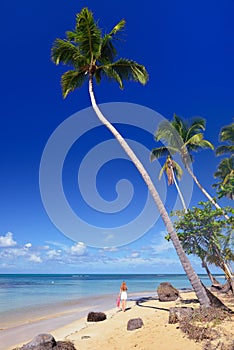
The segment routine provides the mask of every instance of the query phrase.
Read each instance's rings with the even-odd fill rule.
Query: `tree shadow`
[[[140,307],[151,308],[157,310],[159,310],[169,312],[169,309],[157,307],[155,306],[145,305],[141,305],[145,302],[151,301],[155,301],[159,299],[158,298],[148,297],[143,297],[145,298],[141,298],[137,300],[136,301],[136,305]]]
[[[184,304],[199,303],[198,299],[182,299],[179,301],[183,304]]]

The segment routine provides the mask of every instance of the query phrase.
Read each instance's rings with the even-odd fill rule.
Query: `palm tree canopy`
[[[212,186],[217,188],[218,197],[221,198],[225,196],[229,198],[230,199],[234,199],[234,157],[229,157],[231,158],[224,158],[220,163],[218,166],[217,170],[214,174],[214,177],[218,179],[218,183],[215,184]]]
[[[167,154],[172,154],[179,153],[183,162],[185,165],[193,161],[192,155],[192,151],[197,151],[203,148],[207,148],[214,149],[213,144],[207,140],[204,139],[203,131],[205,130],[205,119],[198,117],[191,120],[184,120],[180,117],[174,114],[172,122],[162,121],[159,125],[156,131],[155,136],[155,141],[161,141],[167,145],[155,148],[151,152],[151,160],[153,160]]]
[[[95,78],[98,84],[104,76],[117,82],[122,90],[124,80],[139,82],[144,85],[148,80],[148,74],[144,66],[132,60],[124,58],[116,59],[118,54],[113,41],[121,38],[117,35],[124,29],[125,23],[124,18],[107,34],[102,35],[101,29],[95,21],[92,13],[88,8],[84,8],[76,17],[76,23],[74,31],[66,31],[66,39],[61,39],[57,38],[54,42],[51,52],[52,61],[56,64],[62,63],[66,65],[70,65],[73,69],[68,71],[62,75],[61,81],[63,96],[66,97],[68,93],[82,86],[85,80],[87,80],[90,76]]]
[[[230,153],[231,155],[231,157],[234,153],[234,123],[230,123],[232,124],[226,126],[222,128],[219,136],[221,142],[225,142],[228,144],[226,145],[221,145],[217,147],[216,151],[216,155],[222,155],[226,153]]]

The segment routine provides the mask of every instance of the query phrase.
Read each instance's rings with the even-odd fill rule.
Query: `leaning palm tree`
[[[176,179],[177,177],[179,181],[180,180],[183,172],[180,166],[176,161],[172,159],[170,155],[168,155],[166,161],[162,167],[159,174],[159,180],[161,179],[163,172],[165,172],[168,180],[168,186],[175,184],[176,188],[178,193],[184,210],[187,212],[187,208],[182,194]]]
[[[61,63],[70,65],[74,68],[63,74],[61,79],[63,96],[66,97],[68,93],[82,86],[85,81],[88,81],[89,91],[92,106],[98,118],[111,132],[137,168],[144,180],[156,204],[167,229],[183,267],[192,285],[201,305],[209,307],[211,303],[205,289],[197,275],[192,267],[188,258],[184,252],[174,228],[167,212],[151,179],[143,166],[125,140],[117,130],[105,117],[100,110],[96,102],[93,89],[93,80],[99,83],[103,77],[117,81],[121,89],[123,86],[123,80],[139,82],[144,85],[148,80],[148,75],[144,66],[139,64],[132,60],[120,58],[116,60],[117,54],[113,42],[117,35],[125,26],[125,21],[121,20],[109,33],[103,36],[97,22],[94,21],[93,14],[88,8],[84,8],[76,17],[76,25],[74,30],[67,32],[67,37],[65,40],[61,39],[56,39],[52,48],[52,61],[57,64]]]
[[[173,155],[177,153],[179,154],[184,165],[186,169],[192,177],[194,181],[202,192],[217,209],[222,209],[218,204],[209,194],[203,187],[193,172],[190,165],[193,161],[192,151],[197,151],[204,148],[209,148],[213,150],[215,148],[210,141],[204,139],[203,131],[205,130],[205,119],[198,117],[193,119],[191,123],[184,120],[175,114],[174,114],[172,122],[162,121],[159,125],[156,131],[155,136],[155,141],[161,141],[167,145],[155,148],[151,152],[151,160],[159,158],[166,155]],[[228,217],[226,213],[223,214],[228,220]]]

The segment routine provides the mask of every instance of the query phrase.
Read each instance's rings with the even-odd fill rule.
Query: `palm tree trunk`
[[[203,187],[200,183],[197,178],[194,174],[191,169],[188,165],[189,164],[186,164],[186,168],[191,176],[192,176],[193,179],[197,185],[203,193],[209,200],[217,209],[222,210],[224,218],[225,217],[228,221],[229,217],[222,209],[214,200],[209,194]]]
[[[186,214],[187,212],[187,208],[182,194],[179,187],[174,173],[173,168],[174,167],[170,166],[171,167],[172,177],[173,175],[173,180],[174,182],[178,193],[184,209]]]
[[[233,295],[234,293],[234,279],[233,275],[230,270],[228,266],[225,262],[222,262],[221,267],[223,270],[225,274],[227,280],[231,288]]]
[[[202,260],[202,267],[205,268],[206,271],[209,278],[210,278],[212,285],[217,286],[215,287],[220,287],[220,288],[222,287],[221,283],[218,282],[212,274],[209,269],[207,264],[205,260]]]
[[[199,301],[202,306],[209,307],[211,304],[206,291],[201,282],[199,278],[192,267],[190,262],[183,249],[167,212],[152,181],[150,177],[142,164],[136,156],[125,140],[110,122],[104,117],[102,113],[98,107],[94,96],[93,89],[93,84],[92,77],[90,74],[89,85],[89,92],[91,100],[92,106],[96,114],[99,119],[108,129],[112,133],[134,164],[140,173],[148,188],[158,208],[159,212],[166,227],[179,258],[186,274],[196,294]]]

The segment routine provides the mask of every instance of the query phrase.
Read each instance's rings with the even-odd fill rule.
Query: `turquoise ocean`
[[[155,293],[158,286],[161,282],[169,282],[178,289],[192,289],[191,285],[186,275],[180,274],[130,274],[126,275],[110,274],[97,274],[93,275],[85,274],[2,274],[0,277],[0,312],[19,311],[26,308],[34,308],[54,304],[70,302],[79,302],[83,299],[107,295],[117,295],[119,290],[120,285],[123,280],[127,281],[129,295],[136,293]],[[206,286],[210,286],[210,281],[207,275],[198,275]],[[215,275],[220,282],[224,283],[223,275]]]
[[[140,297],[157,297],[157,288],[161,282],[169,282],[175,287],[180,290],[191,290],[192,288],[186,276],[179,274],[127,274],[129,275],[105,274],[49,274],[45,275],[39,274],[2,274],[0,277],[0,350],[13,349],[17,344],[24,343],[30,340],[36,335],[40,333],[53,333],[53,330],[64,326],[78,320],[85,319],[89,311],[104,311],[116,309],[116,300],[119,290],[121,282],[125,280],[128,287],[128,300],[135,300]],[[210,286],[210,281],[206,275],[200,275],[201,280],[206,286]],[[220,282],[224,284],[224,279],[222,275],[214,275]]]

